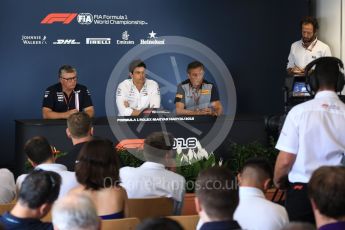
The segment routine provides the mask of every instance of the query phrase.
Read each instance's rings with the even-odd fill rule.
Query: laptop
[[[305,82],[305,81],[304,77],[300,78],[295,77],[292,90],[292,96],[295,97],[309,97],[310,95],[310,93],[308,91],[307,87],[309,87]]]

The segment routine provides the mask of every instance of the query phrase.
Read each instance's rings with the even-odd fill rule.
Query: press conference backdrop
[[[308,13],[309,0],[286,0],[282,1],[266,0],[259,1],[243,0],[164,0],[121,0],[113,1],[103,0],[45,1],[41,0],[31,1],[5,0],[0,3],[0,58],[1,95],[0,99],[1,111],[0,116],[1,138],[1,165],[14,164],[14,119],[23,119],[40,118],[43,93],[46,87],[58,81],[57,72],[59,67],[65,63],[76,67],[78,71],[78,81],[90,89],[97,116],[106,116],[105,93],[108,81],[114,68],[122,58],[128,58],[127,62],[132,61],[125,55],[136,46],[146,46],[145,41],[157,40],[160,44],[152,45],[164,47],[159,37],[174,36],[186,38],[201,44],[215,52],[228,68],[234,81],[237,97],[237,113],[270,114],[281,112],[283,108],[282,95],[281,91],[289,49],[292,42],[300,38],[299,20]],[[196,57],[187,53],[170,51],[150,55],[145,60],[152,78],[160,79],[163,107],[167,109],[173,109],[174,94],[178,81],[186,79],[186,65]],[[206,64],[206,79],[215,82],[223,76],[214,76]],[[219,86],[222,103],[232,99],[226,97],[224,86]],[[229,106],[225,106],[225,112],[231,113]],[[126,79],[125,74],[119,78]]]

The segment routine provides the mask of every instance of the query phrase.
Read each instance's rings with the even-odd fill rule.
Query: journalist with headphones
[[[322,165],[337,165],[341,164],[345,150],[345,105],[339,98],[338,94],[343,90],[345,81],[343,71],[343,62],[335,57],[321,57],[308,64],[305,69],[306,84],[310,86],[311,94],[315,95],[314,99],[308,101],[300,104],[292,108],[287,116],[279,138],[276,147],[280,152],[277,158],[274,175],[274,183],[279,188],[287,188],[286,199],[286,208],[289,215],[290,221],[302,221],[315,223],[311,205],[307,195],[307,184],[313,172]]]

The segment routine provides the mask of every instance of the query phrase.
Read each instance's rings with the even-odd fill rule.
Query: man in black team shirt
[[[91,100],[90,93],[86,87],[77,83],[77,72],[75,68],[69,65],[65,65],[59,68],[59,83],[51,86],[46,89],[44,96],[42,108],[42,114],[44,119],[67,119],[70,115],[79,111],[83,111],[87,113],[90,117],[94,117],[94,108]]]
[[[92,139],[93,131],[92,122],[90,117],[84,112],[78,112],[69,116],[67,120],[67,127],[66,132],[67,136],[71,139],[73,144],[73,147],[66,155],[59,158],[55,162],[65,165],[69,171],[74,171],[75,163],[80,151],[84,144]]]

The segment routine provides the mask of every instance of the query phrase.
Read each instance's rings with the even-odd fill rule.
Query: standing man
[[[300,104],[292,108],[287,116],[276,146],[280,151],[276,161],[274,176],[274,182],[277,188],[284,188],[288,179],[288,188],[286,196],[286,207],[290,221],[301,221],[314,223],[314,218],[310,203],[307,194],[307,185],[314,170],[323,165],[339,165],[342,161],[344,157],[345,147],[345,134],[344,130],[345,124],[345,104],[339,98],[335,91],[341,91],[344,85],[344,77],[340,70],[342,63],[339,59],[332,57],[322,57],[309,64],[306,69],[311,69],[315,66],[313,74],[309,76],[312,90],[316,93],[315,98],[309,101]]]
[[[43,102],[42,109],[43,119],[67,119],[70,115],[79,111],[85,111],[90,117],[94,117],[94,108],[91,99],[89,90],[84,86],[77,83],[77,72],[75,68],[68,65],[63,65],[59,70],[59,80],[60,82],[47,88],[45,92]]]
[[[138,116],[144,109],[151,108],[160,108],[160,104],[161,102],[159,86],[154,80],[146,79],[145,73],[146,65],[142,60],[138,59],[131,62],[129,66],[129,74],[131,79],[127,79],[121,82],[118,86],[116,93],[116,102],[119,116]]]
[[[317,39],[317,33],[319,26],[317,20],[312,17],[308,16],[303,18],[301,22],[302,38],[301,40],[294,42],[291,46],[290,53],[288,57],[287,72],[290,76],[304,76],[304,69],[307,64],[316,59],[320,57],[331,56],[331,52],[329,46]]]
[[[211,83],[205,80],[204,79],[204,66],[200,61],[195,61],[188,64],[187,69],[188,79],[184,81],[178,85],[175,99],[176,109],[176,115],[212,115],[217,116],[223,114],[223,108],[219,98],[219,95],[216,87]]]

